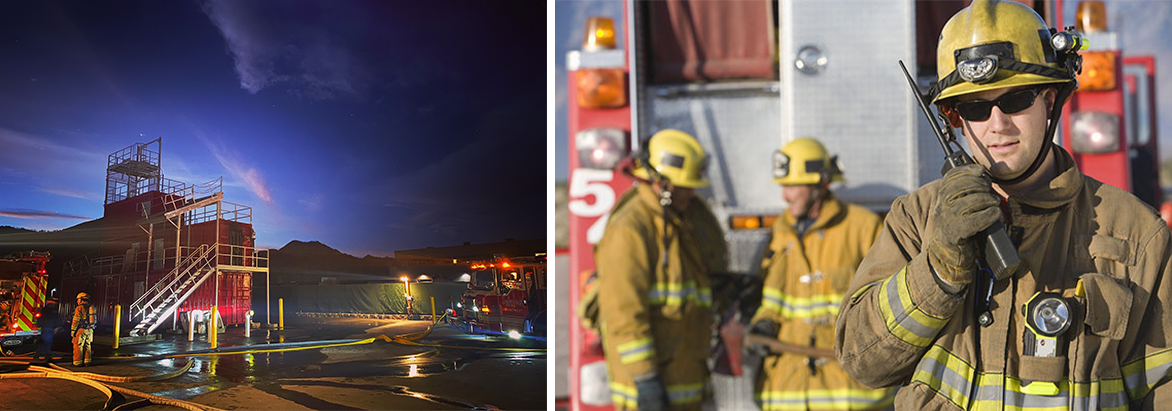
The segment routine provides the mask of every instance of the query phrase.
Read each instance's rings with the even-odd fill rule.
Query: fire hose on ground
[[[160,381],[176,377],[185,373],[192,367],[193,361],[189,360],[179,369],[167,373],[145,376],[111,376],[86,372],[74,372],[55,364],[44,367],[10,357],[6,360],[0,360],[0,364],[26,365],[31,372],[0,374],[0,379],[50,378],[67,380],[90,386],[105,394],[108,398],[104,410],[132,409],[151,404],[172,406],[193,411],[223,411],[219,409],[191,402],[158,396],[103,383],[126,382]],[[252,346],[230,347],[151,356],[127,356],[103,357],[99,359],[117,362],[153,360],[188,357],[269,353],[368,344],[380,339],[387,342],[408,346],[503,351],[543,351],[547,349],[494,347],[473,347],[469,346],[417,343],[432,332],[430,324],[425,330],[388,337],[384,334],[374,338],[334,341],[320,341],[273,344],[265,344],[263,349],[257,349]],[[126,402],[123,394],[141,398],[139,401]]]
[[[93,387],[108,397],[103,410],[111,410],[132,409],[151,404],[172,406],[193,411],[224,411],[216,408],[192,402],[163,397],[103,383],[108,382],[160,381],[176,377],[186,372],[191,368],[193,361],[188,360],[186,364],[178,370],[161,374],[145,376],[112,376],[90,373],[76,373],[51,363],[50,367],[35,366],[25,362],[9,360],[0,360],[0,364],[8,364],[25,365],[30,372],[0,374],[0,379],[17,379],[50,378],[71,381]],[[142,399],[137,401],[127,402],[124,395],[134,396]]]

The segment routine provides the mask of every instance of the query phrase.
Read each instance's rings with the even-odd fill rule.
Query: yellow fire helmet
[[[1074,82],[1074,71],[1081,70],[1081,59],[1077,56],[1078,46],[1071,47],[1072,32],[1060,32],[1048,28],[1044,20],[1031,8],[1013,1],[987,0],[974,0],[972,4],[951,17],[942,29],[937,50],[937,64],[938,82],[932,89],[933,102],[982,91],[1018,86]]]
[[[76,300],[83,300],[87,301],[90,299],[89,295],[85,292],[80,292],[77,296]]]
[[[813,138],[799,138],[792,141],[773,153],[772,169],[773,173],[773,181],[782,185],[805,185],[825,183],[844,180],[837,156],[831,156],[823,145]]]
[[[684,132],[673,129],[665,129],[654,134],[648,141],[643,158],[639,159],[639,163],[632,173],[636,177],[646,180],[654,180],[650,174],[648,167],[654,170],[659,175],[670,181],[672,185],[685,188],[707,187],[709,183],[705,175],[708,161],[704,150],[694,137]]]

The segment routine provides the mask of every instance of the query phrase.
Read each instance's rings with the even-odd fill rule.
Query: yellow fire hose
[[[193,366],[193,361],[188,360],[184,366],[177,370],[161,374],[145,376],[111,376],[85,372],[74,372],[55,364],[44,367],[29,364],[30,372],[6,374],[0,374],[0,379],[53,378],[77,382],[93,387],[107,396],[108,400],[107,405],[113,400],[115,392],[140,398],[153,404],[173,406],[193,411],[224,411],[219,409],[191,402],[167,398],[102,383],[103,382],[128,382],[159,381],[176,377],[188,371]],[[409,346],[483,350],[502,351],[547,351],[543,349],[487,347],[476,347],[436,344],[427,344],[416,342],[431,333],[433,327],[429,325],[426,330],[389,337],[384,334],[377,337],[341,343],[335,343],[266,349],[258,349],[238,351],[191,353],[183,353],[161,356],[143,357],[129,356],[103,357],[99,359],[155,359],[206,356],[268,353],[367,344],[379,339],[392,343]],[[26,361],[0,360],[0,364],[28,364]]]
[[[89,373],[76,373],[53,364],[49,367],[29,365],[30,372],[6,374],[0,374],[0,379],[16,379],[51,378],[67,380],[87,385],[100,391],[107,397],[107,408],[117,409],[126,404],[112,404],[115,392],[140,398],[152,404],[172,406],[193,411],[225,411],[220,409],[192,402],[163,397],[102,383],[102,381],[111,382],[157,381],[177,377],[191,368],[193,362],[189,360],[185,366],[178,370],[162,374],[147,376],[135,376],[131,377],[111,376]],[[0,363],[17,364],[26,364],[25,362],[5,360],[0,360]],[[120,402],[125,399],[119,396]]]

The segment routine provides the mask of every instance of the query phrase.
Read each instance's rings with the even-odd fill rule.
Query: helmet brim
[[[934,104],[946,99],[990,90],[1022,86],[1065,83],[1072,80],[1066,79],[1058,79],[1051,77],[1028,73],[1020,73],[1009,71],[1004,71],[996,74],[993,81],[986,83],[979,84],[966,82],[960,82],[946,89],[933,99]]]

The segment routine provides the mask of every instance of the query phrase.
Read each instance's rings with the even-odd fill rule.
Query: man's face
[[[672,192],[672,205],[676,210],[681,212],[685,211],[694,197],[694,189],[689,188],[673,187]]]
[[[1005,114],[999,106],[992,106],[988,119],[981,121],[963,120],[963,132],[976,161],[988,168],[994,177],[1005,179],[1016,177],[1025,171],[1035,159],[1045,140],[1045,132],[1049,109],[1053,104],[1056,92],[1051,88],[1045,88],[1028,108],[1012,114]],[[1016,87],[985,91],[958,97],[958,102],[981,100],[994,100],[1006,94],[1030,87]]]
[[[813,206],[815,194],[818,185],[782,185],[782,193],[783,199],[788,203],[788,212],[795,217],[801,217],[807,215]]]

